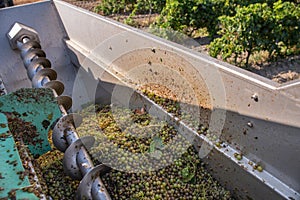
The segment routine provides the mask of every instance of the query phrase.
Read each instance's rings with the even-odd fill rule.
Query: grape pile
[[[65,200],[74,199],[79,183],[79,181],[73,180],[68,176],[64,173],[62,161],[63,157],[63,153],[57,150],[54,149],[41,156],[34,162],[35,168],[35,169],[39,169],[41,171],[41,175],[44,182],[47,187],[47,191],[46,196],[50,197],[54,200]]]
[[[155,103],[160,106],[166,111],[176,117],[182,122],[186,125],[193,129],[198,130],[198,133],[202,134],[204,133],[200,131],[200,128],[204,128],[202,124],[207,124],[204,119],[201,122],[200,118],[202,117],[207,118],[207,116],[202,116],[201,115],[201,111],[202,115],[208,111],[203,111],[205,110],[200,111],[200,107],[196,107],[192,104],[181,102],[171,90],[161,85],[149,84],[151,85],[145,85],[139,88],[139,91],[146,96]]]
[[[87,107],[79,113],[84,117],[83,124],[76,130],[80,136],[91,135],[96,138],[96,143],[89,152],[95,164],[103,163],[113,168],[112,171],[102,176],[103,181],[110,194],[113,199],[175,199],[232,199],[231,193],[224,188],[209,174],[205,168],[205,164],[200,160],[193,146],[182,136],[177,132],[176,128],[165,122],[160,121],[146,112],[144,108],[132,110],[123,108],[116,108],[108,106],[102,106],[96,105]]]

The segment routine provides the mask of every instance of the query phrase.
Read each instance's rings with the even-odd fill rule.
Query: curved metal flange
[[[30,49],[41,49],[41,45],[36,41],[29,41],[27,42],[21,45],[23,46],[20,47],[21,53],[21,58],[23,59],[24,57]]]
[[[39,57],[46,57],[46,55],[44,51],[40,49],[30,49],[30,50],[25,53],[27,54],[24,54],[24,56],[23,61],[26,68],[27,69],[30,64],[34,59],[34,58]]]
[[[56,97],[57,101],[58,104],[63,106],[66,111],[68,111],[72,106],[72,98],[68,96],[67,96],[63,95],[65,96],[60,96]]]
[[[36,75],[38,71],[44,68],[51,68],[51,62],[47,59],[43,57],[39,57],[39,58],[34,59],[30,64],[27,69],[27,73],[30,79],[31,79]]]
[[[110,168],[102,164],[100,164],[93,168],[84,176],[79,185],[76,195],[76,199],[79,200],[86,199],[91,200],[95,199],[95,196],[92,194],[101,194],[97,196],[99,197],[100,195],[100,199],[110,199],[110,197],[106,190],[105,191],[104,187],[98,186],[101,188],[99,188],[97,193],[93,192],[92,191],[95,185],[94,184],[95,180],[99,177],[100,174],[103,174],[109,171],[111,169]]]
[[[91,192],[92,194],[92,199],[95,200],[107,200],[111,199],[109,194],[106,189],[102,181],[99,176],[99,178],[94,181],[93,184]],[[106,167],[108,168],[104,170],[100,173],[101,175],[104,174],[108,173],[111,169],[112,168]]]
[[[40,70],[34,75],[34,77],[32,79],[32,86],[35,88],[41,88],[47,83],[44,83],[45,78],[47,78],[47,76],[50,81],[57,79],[57,75],[56,71],[50,68],[45,68]]]
[[[86,149],[90,149],[93,145],[95,141],[95,138],[92,136],[86,136],[78,139],[69,146],[65,152],[63,159],[63,168],[65,173],[73,179],[77,180],[81,180],[83,176],[80,169],[78,165],[77,158],[78,154],[82,147],[85,147]]]
[[[55,80],[51,80],[53,81],[48,82],[43,85],[43,88],[50,88],[54,90],[58,96],[62,94],[64,91],[64,84],[62,82]]]
[[[65,138],[65,131],[72,128],[72,126],[77,127],[82,123],[82,117],[79,115],[74,113],[70,113],[72,114],[65,115],[61,117],[55,125],[53,129],[52,140],[55,147],[62,152],[65,152],[68,147],[68,144]]]

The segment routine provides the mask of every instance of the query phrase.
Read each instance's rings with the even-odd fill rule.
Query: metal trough
[[[211,172],[225,187],[232,191],[237,199],[300,199],[300,81],[296,80],[285,84],[279,84],[267,79],[165,40],[63,2],[54,0],[9,8],[0,9],[0,61],[0,74],[8,93],[21,88],[40,87],[52,87],[59,85],[54,77],[49,76],[55,72],[47,70],[42,75],[37,68],[29,78],[28,70],[24,66],[21,55],[28,53],[22,44],[37,38],[30,38],[29,32],[23,32],[28,39],[20,38],[13,42],[9,34],[16,22],[31,28],[37,33],[42,49],[52,64],[51,69],[57,73],[57,80],[64,84],[64,95],[72,97],[73,102],[72,111],[78,110],[87,102],[106,104],[122,104],[131,108],[145,106],[149,112],[176,125],[182,134],[194,142],[199,151],[199,156],[210,166]],[[79,167],[69,173],[73,178],[84,179],[84,183],[94,181],[101,183],[100,178],[96,179],[92,176],[104,167],[94,167],[90,161],[83,161],[79,158],[88,158],[85,147],[75,148],[74,142],[79,145],[92,142],[90,138],[78,139],[75,128],[77,122],[72,114],[67,114],[65,101],[61,101],[61,109],[63,116],[56,127],[56,132],[68,130],[70,134],[64,140],[64,145],[59,141],[54,141],[68,156],[68,162],[74,158],[68,147],[73,146],[73,151],[79,152],[80,156],[74,162],[81,162]],[[209,127],[212,137],[201,135],[194,129],[167,112],[137,90],[140,86],[151,83],[169,88],[181,101],[182,108],[193,115],[194,120]],[[93,185],[88,187],[90,194],[83,194],[95,199],[109,199],[107,192],[94,192]],[[236,159],[236,154],[243,154],[242,159]],[[254,170],[258,164],[263,170]],[[215,141],[221,142],[221,146],[216,145]],[[86,193],[81,187],[78,192]],[[84,162],[89,166],[82,167]],[[82,194],[77,194],[79,200]],[[80,171],[81,175],[75,174]],[[16,50],[11,49],[15,46]]]

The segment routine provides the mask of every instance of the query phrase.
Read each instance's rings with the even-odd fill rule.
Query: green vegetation
[[[129,14],[133,15],[138,14],[145,14],[160,13],[163,8],[165,4],[165,0],[103,0],[100,5],[95,8],[95,11],[98,12],[105,14],[103,15],[120,14]]]
[[[210,45],[210,55],[214,57],[221,55],[223,60],[231,61],[232,59],[235,64],[239,65],[244,63],[247,67],[249,62],[249,57],[255,53],[263,51],[267,51],[270,59],[287,56],[299,53],[300,41],[299,26],[300,28],[300,8],[293,3],[289,2],[284,2],[278,1],[271,7],[264,3],[251,4],[245,7],[237,7],[235,16],[223,16],[219,17],[221,29],[218,33],[222,36],[220,38],[216,38]]]
[[[300,13],[299,0],[253,0],[249,1],[237,0],[170,0],[162,1],[150,0],[146,1],[140,0],[105,0],[96,9],[97,11],[107,15],[118,13],[126,13],[130,16],[125,22],[133,24],[131,17],[137,14],[149,14],[156,13],[160,15],[151,27],[165,28],[165,32],[159,30],[159,35],[168,39],[174,37],[170,30],[174,30],[191,36],[201,29],[206,29],[211,41],[209,48],[209,54],[239,66],[248,66],[250,56],[262,52],[267,53],[268,60],[273,60],[299,54],[300,50]]]

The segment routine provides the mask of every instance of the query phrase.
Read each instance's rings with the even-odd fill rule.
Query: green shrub
[[[281,1],[277,1],[279,2],[274,3],[273,10],[275,18],[276,24],[274,33],[275,32],[277,47],[280,50],[279,54],[283,56],[288,55],[295,54],[299,53],[300,49],[300,7],[293,3],[287,2],[282,3]]]
[[[95,7],[94,11],[98,13],[98,12],[102,12],[102,14],[107,15],[120,13],[124,13],[127,12],[128,8],[128,7],[132,2],[132,0],[103,0],[99,5]]]
[[[294,3],[279,1],[270,6],[266,3],[262,3],[250,4],[249,6],[237,7],[235,16],[223,16],[219,17],[221,28],[219,33],[222,37],[216,39],[209,45],[210,49],[210,55],[214,57],[221,55],[223,61],[233,57],[236,65],[238,56],[242,58],[245,53],[245,65],[247,66],[249,62],[249,57],[256,52],[267,51],[271,59],[286,55],[287,53],[291,54],[297,52],[297,45],[299,46],[299,25],[300,15],[299,8]],[[239,59],[239,64],[243,64],[243,60]],[[287,49],[284,52],[283,49]]]
[[[217,18],[220,16],[220,8],[224,13],[225,9],[225,4],[226,0],[167,0],[166,5],[161,14],[161,16],[157,23],[159,27],[165,28],[169,28],[189,34],[190,34],[195,30],[206,27],[211,35],[213,35],[216,33],[218,22]]]
[[[164,0],[158,1],[160,0],[136,0],[134,6],[134,8],[132,14],[145,14],[160,13],[165,5],[166,2]]]
[[[160,13],[163,8],[165,4],[165,0],[102,0],[102,2],[95,8],[95,12],[100,12],[104,14],[104,15],[119,14],[130,14],[134,15],[137,14]]]
[[[248,6],[252,4],[261,3],[265,3],[269,6],[271,6],[278,0],[251,0],[247,1],[243,0],[167,0],[166,5],[163,10],[160,18],[157,23],[158,26],[162,28],[170,28],[179,31],[183,32],[190,35],[193,31],[202,28],[206,28],[208,31],[210,36],[213,37],[217,33],[220,28],[220,24],[219,17],[224,15],[229,16],[234,16],[236,13],[236,8],[241,7]],[[294,0],[290,2],[299,2],[299,0]]]
[[[131,17],[137,14],[143,14],[162,13],[156,23],[152,26],[155,33],[166,38],[178,40],[178,31],[191,36],[196,29],[205,28],[213,40],[209,46],[210,55],[214,57],[221,56],[223,60],[232,61],[236,64],[242,65],[244,64],[248,65],[250,56],[258,52],[264,51],[268,53],[270,59],[296,54],[300,52],[300,38],[299,34],[300,20],[300,13],[299,0],[251,0],[247,1],[243,0],[141,0],[103,0],[100,5],[95,8],[96,12],[101,12],[105,15],[116,14],[129,14],[129,17],[124,22],[133,25],[135,22]]]

